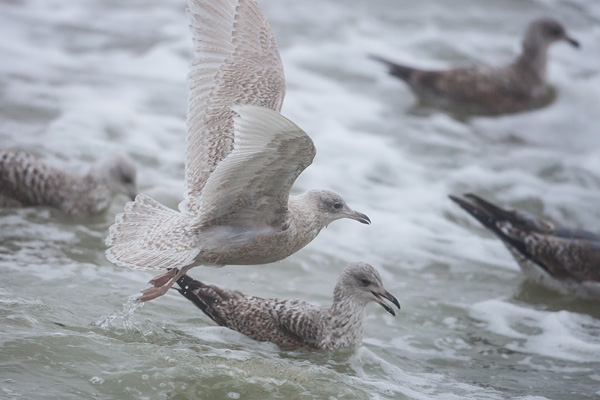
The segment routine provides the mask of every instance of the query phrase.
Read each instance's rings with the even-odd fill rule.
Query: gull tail
[[[193,240],[196,236],[190,221],[190,217],[168,208],[150,197],[139,194],[134,201],[127,203],[123,213],[117,215],[114,223],[110,228],[106,243],[108,247],[106,254],[108,260],[114,264],[140,270],[158,270],[164,268],[177,268],[192,264],[199,251]]]
[[[227,321],[221,313],[223,310],[222,303],[227,301],[231,297],[228,292],[212,285],[207,285],[202,282],[195,280],[186,274],[176,281],[180,288],[176,289],[185,297],[199,308],[209,317],[218,324],[222,326],[228,326]]]
[[[533,258],[528,250],[525,241],[526,235],[531,232],[539,232],[532,222],[535,221],[531,215],[520,211],[503,209],[473,194],[464,194],[463,198],[451,195],[448,197],[452,200],[500,238],[515,249],[528,258]]]
[[[413,73],[415,69],[410,67],[395,63],[389,60],[379,56],[375,55],[368,56],[373,60],[377,61],[382,63],[388,67],[388,73],[391,75],[401,79],[407,82],[411,81]]]

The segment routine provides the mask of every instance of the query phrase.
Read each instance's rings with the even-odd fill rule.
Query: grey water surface
[[[0,399],[545,399],[594,399],[600,397],[600,303],[559,295],[523,281],[517,265],[499,241],[447,199],[447,195],[472,191],[503,205],[521,207],[563,225],[600,230],[600,2],[584,0],[420,1],[396,0],[258,0],[278,39],[289,87],[282,112],[312,136],[318,151],[314,164],[302,175],[294,190],[329,189],[342,194],[350,206],[368,214],[374,223],[368,227],[349,220],[335,222],[304,249],[276,265],[192,269],[192,277],[259,296],[297,298],[327,306],[338,274],[348,262],[365,261],[379,268],[386,287],[403,305],[395,319],[377,305],[371,305],[363,345],[337,352],[288,353],[217,326],[175,291],[140,307],[130,301],[154,274],[116,267],[105,260],[103,242],[115,214],[122,210],[127,198],[117,196],[106,216],[74,221],[48,209],[0,210]],[[187,74],[192,49],[184,0],[0,0],[0,146],[26,150],[57,166],[81,171],[104,154],[122,151],[138,164],[141,191],[174,208],[182,198]],[[514,115],[463,117],[422,106],[403,83],[388,76],[383,67],[367,57],[373,53],[424,67],[441,67],[469,62],[505,63],[517,54],[522,33],[529,20],[542,16],[557,17],[583,46],[578,51],[563,43],[551,47],[548,76],[557,98],[544,109]]]

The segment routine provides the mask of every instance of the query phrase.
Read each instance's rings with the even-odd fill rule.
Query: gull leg
[[[142,295],[136,300],[140,302],[144,302],[152,300],[165,294],[171,287],[181,276],[185,275],[192,265],[184,267],[179,271],[176,269],[171,269],[168,273],[173,273],[170,275],[176,275],[159,287],[152,287],[141,291]],[[163,274],[155,278],[165,279],[161,276],[167,274]]]
[[[158,275],[151,279],[148,283],[153,286],[156,287],[161,287],[174,277],[178,270],[174,268],[173,268],[162,274]]]

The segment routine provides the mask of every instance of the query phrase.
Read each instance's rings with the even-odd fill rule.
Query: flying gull
[[[551,18],[536,19],[528,25],[522,45],[522,52],[511,64],[501,67],[494,67],[482,65],[474,65],[443,70],[425,70],[399,64],[378,56],[371,57],[387,65],[390,74],[405,81],[417,95],[426,102],[448,108],[456,107],[470,112],[486,114],[495,114],[521,111],[541,106],[548,102],[550,93],[546,81],[547,48],[555,42],[565,41],[575,47],[579,47],[579,42],[568,36],[562,24]]]
[[[143,291],[139,301],[147,301],[160,296],[191,268],[200,265],[250,265],[270,263],[286,258],[311,242],[324,227],[339,218],[350,218],[366,224],[371,222],[366,215],[352,210],[338,194],[323,190],[290,196],[291,187],[301,172],[310,165],[315,155],[314,143],[300,128],[279,113],[284,98],[285,82],[281,60],[274,36],[262,12],[254,0],[192,0],[188,2],[195,55],[188,78],[189,90],[185,173],[186,189],[179,211],[175,211],[144,195],[138,195],[116,219],[107,238],[107,258],[115,264],[141,270],[173,269],[149,281],[152,287]]]
[[[178,279],[179,292],[191,301],[216,323],[244,334],[257,341],[266,341],[274,343],[283,349],[292,350],[336,349],[357,344],[361,342],[365,326],[367,304],[374,301],[380,304],[386,311],[395,316],[395,312],[383,299],[389,300],[400,309],[397,299],[386,290],[376,269],[365,263],[355,263],[347,266],[338,279],[333,296],[333,304],[328,308],[321,308],[300,300],[278,299],[268,299],[246,295],[239,291],[233,291],[202,283],[185,275]]]
[[[0,148],[0,207],[13,207],[46,206],[56,208],[71,216],[88,216],[101,213],[108,209],[113,195],[117,193],[127,194],[132,200],[136,195],[136,171],[134,165],[127,159],[121,156],[110,156],[97,162],[86,175],[80,175],[55,168],[46,164],[25,152]]]
[[[452,196],[450,198],[500,238],[519,264],[527,279],[562,293],[570,292],[582,297],[600,298],[600,236],[584,230],[556,227],[549,222],[529,213],[519,210],[503,209],[473,194],[465,194],[463,198]]]

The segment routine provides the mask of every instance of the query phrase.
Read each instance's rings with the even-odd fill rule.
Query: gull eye
[[[338,202],[335,202],[333,206],[335,209],[339,209],[342,208],[342,203]]]
[[[558,27],[554,27],[550,29],[550,34],[553,36],[557,37],[562,36],[562,29]]]
[[[366,279],[361,279],[360,281],[361,285],[365,287],[370,285],[373,283],[370,280]]]

